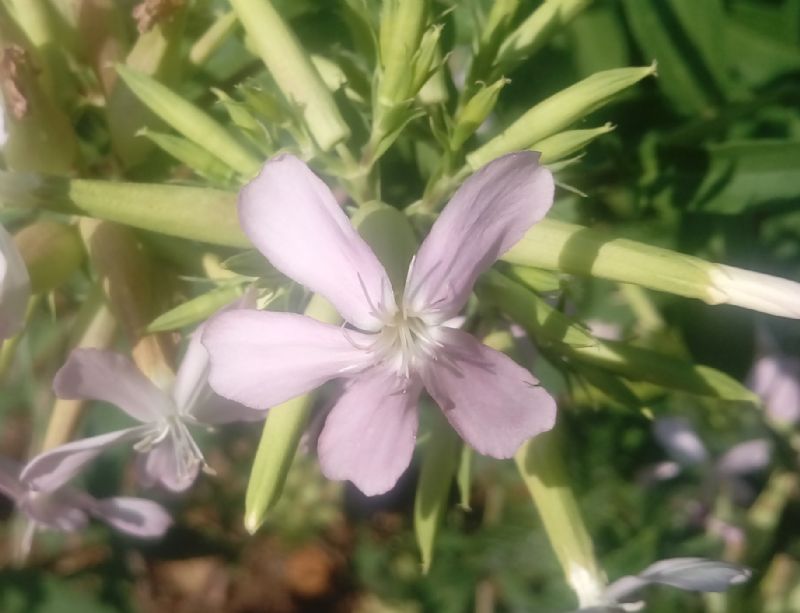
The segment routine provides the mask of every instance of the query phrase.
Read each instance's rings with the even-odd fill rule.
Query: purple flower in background
[[[344,391],[327,418],[317,447],[323,472],[331,479],[348,479],[369,496],[390,490],[410,462],[416,438],[418,397],[425,388],[463,439],[479,452],[499,458],[510,458],[523,441],[554,426],[555,402],[530,373],[503,354],[486,347],[469,334],[443,325],[462,310],[478,277],[545,215],[553,200],[554,184],[550,172],[538,165],[538,153],[522,152],[505,156],[485,166],[464,183],[441,214],[410,265],[404,290],[398,301],[386,271],[365,241],[359,236],[325,184],[301,160],[286,154],[267,162],[259,176],[242,190],[239,201],[240,222],[247,236],[278,270],[329,300],[352,328],[343,328],[291,313],[248,311],[222,313],[209,321],[203,338],[211,358],[210,384],[219,394],[256,409],[275,406],[337,378],[348,378]]]
[[[688,420],[682,417],[661,417],[653,422],[653,431],[656,439],[671,458],[675,466],[674,470],[663,469],[658,471],[673,478],[684,469],[693,466],[701,466],[709,461],[710,455],[701,439]],[[712,465],[713,473],[718,477],[735,483],[742,477],[763,470],[770,464],[772,449],[768,439],[756,438],[736,444],[719,457]]]
[[[30,293],[29,275],[25,264],[11,237],[4,228],[0,225],[0,342],[16,334],[24,324],[25,314]]]
[[[173,491],[183,491],[192,485],[202,467],[206,467],[204,456],[189,431],[189,425],[208,425],[263,419],[263,413],[228,401],[213,393],[207,384],[208,354],[200,342],[200,329],[193,334],[170,393],[163,391],[143,375],[128,357],[112,352],[93,349],[75,349],[56,375],[54,382],[55,394],[62,398],[100,400],[117,406],[142,424],[125,429],[67,443],[33,458],[23,471],[23,478],[37,488],[46,491],[59,488],[106,448],[135,441],[134,448],[140,453],[137,459],[137,476],[142,484],[149,487],[156,484]]]
[[[130,497],[116,497],[104,499],[97,499],[86,493],[68,486],[52,491],[40,491],[20,476],[21,464],[0,457],[0,491],[13,500],[19,510],[27,516],[35,526],[62,531],[76,531],[85,527],[91,517],[101,520],[121,532],[140,538],[160,538],[172,524],[170,516],[162,506],[150,500]]]
[[[770,347],[757,358],[748,377],[748,387],[762,399],[767,413],[774,422],[790,426],[796,424],[800,421],[800,361],[797,357],[784,354],[774,343],[770,343]]]

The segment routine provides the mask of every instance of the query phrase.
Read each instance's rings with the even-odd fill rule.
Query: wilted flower
[[[252,407],[271,407],[307,392],[332,379],[348,378],[344,391],[328,417],[317,447],[323,472],[331,479],[350,479],[367,495],[379,494],[391,488],[410,462],[416,437],[418,398],[425,387],[458,433],[477,451],[497,458],[509,458],[524,440],[553,427],[556,403],[531,374],[504,355],[481,344],[469,334],[443,325],[464,307],[477,277],[544,215],[552,204],[554,185],[550,172],[538,165],[538,153],[522,152],[505,156],[484,167],[464,183],[441,214],[410,265],[404,290],[398,301],[386,271],[365,241],[358,235],[327,186],[298,159],[286,154],[267,162],[259,176],[241,191],[238,208],[242,227],[256,247],[283,273],[328,299],[354,329],[333,326],[293,313],[245,311],[224,313],[211,320],[203,337],[211,358],[210,383],[217,393]]]
[[[158,484],[172,491],[184,491],[194,482],[201,467],[206,467],[204,456],[189,431],[190,425],[207,425],[263,419],[263,412],[255,411],[223,399],[212,392],[207,383],[208,354],[201,344],[199,330],[193,334],[171,390],[167,393],[148,380],[128,357],[113,352],[94,349],[75,349],[56,375],[53,388],[58,397],[70,399],[94,399],[114,404],[142,424],[136,426],[68,443],[35,457],[24,469],[23,478],[39,489],[49,491],[59,487],[70,479],[86,464],[107,448],[136,440],[134,447],[140,454],[137,460],[137,477],[146,486]]]
[[[162,536],[173,522],[163,506],[149,500],[131,497],[116,497],[98,500],[87,493],[68,486],[52,491],[40,491],[24,478],[20,477],[21,466],[17,463],[0,457],[0,491],[13,500],[20,511],[24,513],[35,526],[62,531],[76,531],[86,527],[90,516],[103,521],[119,531],[141,538],[157,538]]]
[[[723,592],[734,586],[747,582],[752,574],[751,570],[738,565],[695,557],[682,557],[662,560],[649,566],[637,575],[624,576],[610,584],[604,593],[605,605],[581,609],[578,613],[622,611],[641,611],[645,603],[641,600],[641,591],[651,585],[663,585],[687,591],[698,592]]]

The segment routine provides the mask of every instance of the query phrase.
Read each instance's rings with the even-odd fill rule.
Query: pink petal
[[[25,264],[11,237],[4,228],[0,225],[0,340],[11,337],[21,330],[24,324],[25,315],[30,294],[30,284],[28,272]],[[2,116],[2,108],[0,108],[0,116]]]
[[[739,443],[728,450],[719,460],[717,464],[717,470],[721,473],[728,476],[745,475],[766,469],[769,465],[772,455],[772,446],[769,440],[760,438]]]
[[[105,450],[116,445],[140,439],[150,431],[150,426],[142,425],[70,442],[34,457],[24,468],[20,476],[22,483],[34,489],[44,491],[53,491],[58,489],[70,480],[82,470],[84,466]]]
[[[208,385],[209,360],[207,351],[200,341],[204,326],[200,326],[191,336],[185,353],[178,369],[173,386],[172,394],[175,405],[181,414],[190,414],[195,405],[205,400],[210,392]]]
[[[762,400],[771,419],[777,422],[788,425],[795,424],[800,420],[800,360],[792,356],[788,356],[776,351],[761,357],[756,361],[748,378],[748,385]]]
[[[371,249],[357,233],[327,186],[300,160],[285,153],[267,162],[259,175],[239,193],[239,215],[242,228],[253,243],[277,269],[314,292],[324,295],[346,320],[361,329],[376,331],[381,325],[374,311],[382,306],[391,311],[394,306],[392,287],[386,272]]]
[[[346,375],[363,367],[369,361],[369,354],[362,349],[370,340],[370,336],[320,322],[305,316],[289,313],[239,310],[220,314],[209,321],[203,336],[203,342],[209,352],[211,361],[210,384],[215,391],[224,397],[256,409],[266,409],[314,389],[329,380]]]
[[[173,523],[169,514],[161,505],[149,500],[130,497],[115,497],[97,501],[92,510],[93,515],[120,531],[139,538],[160,538]]]
[[[54,392],[58,397],[68,399],[87,399],[104,401],[116,406],[140,422],[152,422],[171,412],[171,400],[148,379],[141,372],[128,357],[114,352],[95,349],[80,348],[72,351],[67,361],[56,374],[53,385]]]
[[[446,320],[459,312],[466,302],[477,278],[522,237],[532,225],[544,217],[553,202],[554,184],[551,172],[538,164],[539,154],[526,151],[506,155],[488,164],[464,182],[438,218],[419,250],[411,268],[405,296],[406,303],[417,313],[428,313],[440,321]]]
[[[177,373],[173,389],[173,398],[180,414],[190,416],[203,424],[218,424],[245,421],[256,421],[265,419],[263,411],[246,407],[221,397],[212,391],[208,383],[210,364],[208,352],[201,342],[203,333],[206,327],[207,322],[196,329],[191,337]],[[240,299],[219,311],[219,313],[255,307],[255,292],[248,290]]]
[[[482,344],[463,331],[441,328],[443,346],[437,360],[430,361],[422,373],[426,389],[437,403],[453,427],[466,442],[480,453],[498,458],[510,458],[523,442],[540,433],[551,429],[555,423],[556,405],[551,395],[540,386],[532,374],[505,355]]]
[[[416,439],[418,401],[421,387],[418,381],[409,385],[393,375],[377,369],[371,369],[350,382],[328,416],[318,442],[318,454],[323,473],[332,480],[350,480],[365,494],[370,496],[383,493],[392,488],[410,463]]]
[[[86,527],[88,519],[84,506],[89,497],[72,490],[67,489],[55,492],[27,492],[18,503],[19,509],[34,522],[49,528],[68,532],[80,530]]]
[[[135,463],[137,480],[145,487],[159,486],[174,492],[181,492],[186,490],[195,482],[201,467],[199,463],[195,464],[188,470],[179,467],[179,456],[172,436],[167,436],[148,451],[139,454]]]

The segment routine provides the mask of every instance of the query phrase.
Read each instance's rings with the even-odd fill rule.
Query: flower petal
[[[56,374],[53,385],[54,392],[58,397],[68,399],[89,399],[107,402],[118,407],[135,419],[142,422],[152,422],[172,412],[170,398],[145,377],[128,357],[114,352],[95,349],[80,348],[72,351],[67,361]]]
[[[20,480],[24,485],[40,491],[53,491],[61,487],[79,473],[82,468],[105,450],[116,445],[143,438],[151,429],[147,424],[100,435],[73,441],[40,454],[31,459],[28,464],[24,467],[20,476]]]
[[[149,487],[159,486],[174,492],[181,492],[187,490],[197,479],[201,466],[200,461],[187,465],[181,465],[179,451],[176,447],[176,443],[173,437],[168,435],[148,451],[140,453],[137,458],[135,466],[137,479],[142,486]]]
[[[683,466],[690,466],[703,463],[708,459],[708,453],[702,441],[688,420],[682,417],[662,417],[655,420],[653,424],[653,432],[656,439],[665,450],[671,459]]]
[[[222,396],[256,409],[266,409],[314,389],[327,381],[363,367],[369,359],[369,354],[361,348],[371,340],[368,335],[347,331],[340,327],[322,323],[309,317],[290,313],[239,310],[220,314],[210,320],[203,335],[203,342],[209,352],[211,361],[210,382],[212,388]]]
[[[30,282],[28,272],[25,264],[11,237],[4,228],[0,225],[0,339],[8,338],[20,331],[24,324],[28,300],[30,296]],[[3,110],[0,106],[0,117]]]
[[[208,352],[202,342],[202,335],[206,327],[207,322],[197,328],[192,335],[178,370],[173,390],[173,398],[180,414],[189,416],[204,424],[219,424],[243,421],[257,421],[266,418],[263,411],[246,407],[222,397],[213,392],[208,382],[210,363]],[[217,312],[227,312],[239,309],[255,309],[255,291],[248,290],[243,297]]]
[[[88,524],[88,517],[84,507],[91,499],[88,495],[69,489],[54,492],[27,492],[18,503],[18,508],[34,522],[52,529],[70,532],[83,529]]]
[[[730,448],[717,462],[717,471],[727,476],[739,476],[761,471],[769,466],[772,456],[772,446],[770,441],[762,438],[748,440]]]
[[[318,442],[318,454],[323,474],[332,480],[350,480],[365,494],[369,496],[381,494],[391,489],[410,463],[415,443],[418,422],[417,409],[421,385],[417,381],[408,386],[396,376],[378,369],[371,369],[350,382],[328,416]]]
[[[253,243],[277,269],[309,289],[326,297],[347,321],[363,330],[376,330],[381,326],[375,311],[383,306],[393,311],[393,292],[387,273],[371,249],[355,230],[328,187],[301,161],[285,153],[267,162],[259,175],[240,192],[238,209],[242,228]]]
[[[121,532],[140,538],[161,538],[173,523],[168,512],[160,504],[146,499],[130,497],[115,497],[96,501],[91,513]]]
[[[443,346],[437,360],[431,360],[421,372],[426,389],[437,403],[453,427],[466,442],[480,453],[498,458],[510,458],[523,442],[540,433],[551,429],[555,423],[556,407],[555,401],[530,373],[507,356],[484,345],[464,331],[441,328]]]
[[[800,422],[800,360],[792,356],[785,355],[776,351],[759,357],[755,363],[751,372],[748,377],[748,385],[762,400],[771,419],[786,426]]]
[[[526,231],[546,214],[553,202],[554,186],[552,175],[546,168],[539,166],[539,153],[526,151],[506,155],[486,165],[464,182],[443,211],[422,244],[410,270],[405,297],[406,304],[416,313],[428,313],[439,321],[443,321],[457,314],[465,304],[478,276],[492,265],[498,258],[523,237]]]
[[[19,480],[19,476],[22,466],[21,464],[8,458],[0,457],[0,492],[7,496],[16,502],[19,498],[24,493],[25,489],[21,484]]]

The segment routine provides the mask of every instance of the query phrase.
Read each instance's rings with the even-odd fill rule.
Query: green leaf
[[[678,110],[688,114],[701,114],[722,103],[730,94],[731,86],[728,70],[728,57],[732,52],[725,47],[724,35],[726,18],[719,0],[661,0],[657,2],[643,2],[639,0],[624,0],[623,5],[631,31],[646,57],[654,58],[658,62],[660,78],[658,84]]]
[[[484,303],[496,305],[511,318],[537,337],[541,342],[567,344],[582,346],[594,345],[598,342],[590,333],[561,313],[555,310],[534,293],[496,271],[490,270],[479,279],[478,292]]]
[[[234,183],[237,175],[234,169],[229,166],[203,148],[183,137],[157,132],[143,127],[138,134],[147,138],[160,148],[192,170],[198,175],[217,185],[230,185]]]
[[[446,508],[453,480],[459,461],[460,439],[440,411],[432,411],[433,421],[431,435],[426,444],[416,493],[414,509],[414,528],[422,559],[423,573],[427,573],[431,565],[436,536]]]
[[[261,164],[261,160],[237,141],[226,129],[208,114],[151,77],[121,65],[117,65],[117,72],[137,97],[165,122],[181,134],[221,160],[245,177],[251,177],[257,173]]]
[[[152,333],[175,330],[198,323],[208,318],[218,310],[234,301],[243,294],[243,287],[238,283],[217,288],[187,301],[160,315],[149,324],[146,329],[146,333]]]
[[[800,158],[800,141],[766,140],[732,141],[706,147],[708,167],[688,208],[709,213],[738,214],[781,201],[795,201],[800,198],[800,175],[797,171]],[[680,166],[689,174],[694,167],[688,161]]]

